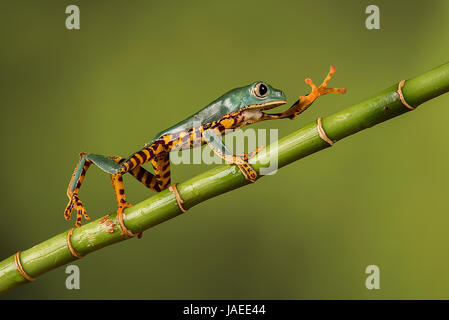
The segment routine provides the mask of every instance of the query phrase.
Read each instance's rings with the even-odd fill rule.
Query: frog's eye
[[[258,83],[254,86],[253,91],[253,92],[257,97],[262,98],[266,97],[268,93],[268,88],[266,84],[262,83]]]

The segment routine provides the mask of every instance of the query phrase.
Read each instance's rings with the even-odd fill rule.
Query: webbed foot
[[[257,173],[250,165],[247,161],[249,159],[253,157],[265,147],[262,145],[255,150],[249,153],[244,153],[237,155],[242,161],[238,161],[234,162],[245,177],[248,181],[255,182],[257,178],[258,174]]]
[[[90,220],[90,217],[87,215],[86,210],[83,205],[81,201],[76,193],[73,193],[66,208],[64,212],[64,216],[66,220],[70,220],[71,216],[72,210],[76,210],[77,214],[76,221],[76,227],[81,227],[81,223],[83,215],[86,220]]]
[[[343,94],[346,92],[346,88],[328,88],[327,86],[331,79],[333,75],[336,71],[336,67],[332,65],[328,74],[322,83],[319,87],[316,87],[316,86],[310,78],[305,79],[305,83],[309,85],[310,86],[312,90],[310,94],[304,97],[309,100],[314,100],[320,96],[330,93],[334,93]]]
[[[249,159],[253,157],[265,147],[260,145],[257,149],[249,153],[243,153],[233,157],[232,161],[228,161],[228,164],[233,164],[237,165],[237,166],[244,176],[245,178],[251,182],[255,182],[257,178],[258,174],[257,173],[251,166],[248,162],[248,158]]]
[[[241,163],[235,163],[242,173],[244,175],[245,179],[250,181],[251,182],[255,182],[257,178],[258,174],[257,173],[246,161],[242,161]]]

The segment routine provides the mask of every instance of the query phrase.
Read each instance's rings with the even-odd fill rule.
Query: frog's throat
[[[275,101],[267,102],[256,104],[248,105],[243,108],[244,110],[247,109],[267,110],[268,110],[284,104],[286,103],[286,100],[277,100]]]

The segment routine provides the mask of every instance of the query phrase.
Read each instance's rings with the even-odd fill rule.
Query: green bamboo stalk
[[[398,85],[396,84],[369,99],[322,119],[323,127],[329,138],[336,141],[409,111],[400,101],[399,96],[396,92]],[[267,163],[277,160],[279,168],[330,146],[319,137],[316,121],[283,138],[273,145],[269,146],[256,157],[249,161],[258,172]],[[220,165],[177,186],[182,198],[186,200],[185,207],[190,208],[208,199],[248,184],[236,166]],[[138,233],[181,214],[173,194],[165,190],[125,210],[125,224],[134,233]],[[26,273],[34,277],[75,260],[68,249],[66,240],[67,230],[21,253],[21,262]],[[406,100],[409,104],[416,107],[424,102],[449,91],[449,62],[443,65],[407,81],[402,90]],[[94,251],[125,239],[117,226],[114,233],[108,233],[109,226],[97,223],[102,219],[100,218],[75,230],[71,238],[71,242],[75,250],[84,256]],[[0,294],[28,282],[21,276],[14,262],[14,255],[0,262]],[[119,225],[114,213],[109,217],[116,226]]]

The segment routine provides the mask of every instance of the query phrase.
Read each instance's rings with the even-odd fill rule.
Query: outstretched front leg
[[[298,100],[288,109],[285,112],[276,114],[269,114],[263,113],[263,115],[258,121],[279,119],[286,118],[294,119],[310,107],[315,100],[319,97],[331,93],[343,94],[346,92],[346,88],[329,88],[327,87],[332,77],[336,71],[336,66],[330,66],[330,70],[326,77],[319,87],[316,86],[310,78],[305,79],[305,83],[309,85],[312,90],[309,94],[304,96],[300,96]]]
[[[330,70],[328,74],[322,83],[318,88],[310,78],[305,79],[305,83],[309,85],[312,90],[309,94],[305,96],[301,96],[297,102],[292,108],[292,113],[289,117],[290,119],[294,119],[311,106],[314,101],[319,97],[330,93],[334,93],[343,94],[346,92],[346,88],[328,88],[327,86],[336,70],[336,66],[330,66]]]

